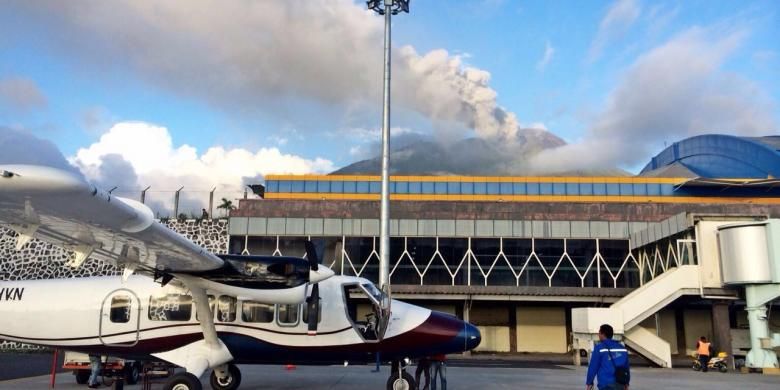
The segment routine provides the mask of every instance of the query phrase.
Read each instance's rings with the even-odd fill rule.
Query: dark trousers
[[[430,386],[430,361],[426,359],[420,359],[418,362],[415,374],[415,381],[417,385],[417,390],[429,390]],[[421,376],[424,376],[424,382],[420,383]]]
[[[698,358],[700,362],[702,369],[703,372],[707,372],[708,370],[708,363],[710,359],[710,356],[708,355],[699,355]]]

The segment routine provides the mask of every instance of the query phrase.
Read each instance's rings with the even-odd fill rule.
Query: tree
[[[221,200],[221,204],[216,208],[224,210],[224,214],[226,217],[229,213],[229,212],[236,209],[236,207],[234,206],[232,201],[227,199],[228,198],[222,198]]]

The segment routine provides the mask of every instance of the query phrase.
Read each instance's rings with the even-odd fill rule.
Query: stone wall
[[[91,276],[107,276],[121,274],[121,270],[113,265],[94,259],[87,259],[81,267],[77,269],[70,268],[66,264],[72,255],[70,251],[36,240],[31,241],[21,251],[16,251],[15,247],[17,234],[12,230],[0,227],[0,281],[86,277]],[[226,219],[207,220],[163,220],[162,223],[185,236],[197,244],[214,253],[223,253],[227,251],[229,238],[227,227],[228,223]],[[0,341],[0,350],[28,350],[38,348],[17,343]]]

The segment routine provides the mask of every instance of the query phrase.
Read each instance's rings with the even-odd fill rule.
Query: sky
[[[135,190],[149,186],[159,190],[222,188],[234,191],[271,173],[326,173],[375,154],[380,137],[383,19],[365,9],[365,3],[346,0],[291,0],[158,2],[122,0],[26,1],[8,0],[0,9],[0,163],[54,161],[33,153],[20,157],[19,145],[46,144],[33,150],[59,150],[65,163],[101,186]],[[393,140],[399,142],[412,135],[445,143],[471,137],[486,139],[516,154],[519,173],[540,174],[591,169],[621,168],[635,173],[666,145],[696,134],[717,133],[750,136],[779,134],[780,117],[780,1],[668,1],[622,0],[613,1],[411,0],[411,12],[393,18]],[[522,143],[542,133],[561,138],[566,145],[525,150]]]

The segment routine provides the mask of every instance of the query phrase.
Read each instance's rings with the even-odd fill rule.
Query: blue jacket
[[[610,339],[606,339],[594,347],[588,369],[586,381],[586,385],[590,385],[594,383],[594,378],[597,378],[598,387],[600,388],[615,383],[615,367],[625,367],[629,369],[628,355],[626,347],[622,344],[616,341]],[[607,351],[611,353],[611,361]]]

